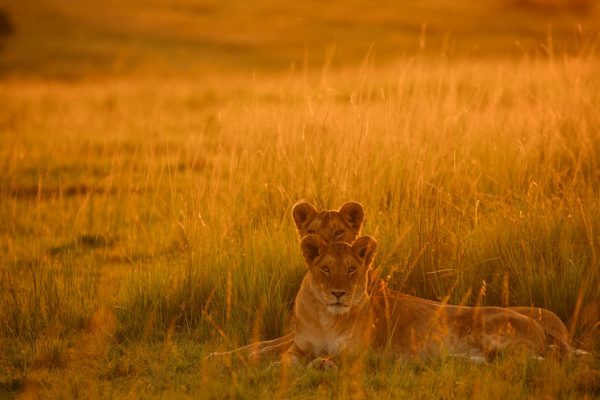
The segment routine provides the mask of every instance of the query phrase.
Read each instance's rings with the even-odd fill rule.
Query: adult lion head
[[[296,225],[299,234],[301,238],[311,234],[317,234],[327,242],[341,242],[352,243],[359,236],[364,217],[364,208],[359,202],[348,202],[344,204],[337,210],[323,210],[319,211],[309,203],[304,201],[300,201],[292,208],[292,216]]]
[[[369,281],[368,273],[376,253],[377,243],[372,237],[366,236],[361,237],[351,244],[340,242],[327,243],[319,234],[310,234],[301,241],[301,248],[311,276],[311,288],[316,298],[324,305],[331,314],[338,315],[346,313],[354,306],[359,304],[367,295],[367,289]]]

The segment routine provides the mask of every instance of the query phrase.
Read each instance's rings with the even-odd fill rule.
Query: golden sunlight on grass
[[[600,138],[600,68],[597,51],[598,8],[585,1],[495,1],[488,4],[442,1],[380,3],[362,1],[319,3],[159,1],[62,2],[0,2],[0,112],[0,397],[5,398],[304,398],[509,398],[594,398],[600,394]],[[336,371],[270,369],[268,361],[229,357],[217,362],[205,359],[210,353],[281,336],[289,330],[291,306],[306,270],[290,208],[301,198],[328,210],[352,199],[365,205],[364,233],[376,238],[379,246],[375,265],[391,289],[450,304],[547,307],[567,324],[575,345],[592,354],[565,360],[549,355],[543,362],[520,354],[505,354],[482,366],[451,355],[424,359],[405,359],[375,352]]]

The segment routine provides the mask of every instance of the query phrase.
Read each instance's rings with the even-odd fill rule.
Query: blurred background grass
[[[284,2],[270,0],[244,1],[181,0],[177,1],[149,0],[108,1],[87,0],[72,2],[56,0],[33,0],[11,1],[2,0],[0,7],[10,21],[13,34],[6,37],[0,63],[0,75],[44,76],[58,78],[81,78],[105,74],[151,71],[162,74],[203,73],[207,71],[242,71],[257,70],[280,71],[292,67],[321,68],[325,62],[335,65],[357,65],[368,52],[381,64],[418,53],[464,57],[482,57],[496,55],[515,55],[583,50],[599,32],[600,12],[591,0],[495,0],[486,2],[438,0],[414,1],[371,1],[359,0],[322,2],[318,1]]]

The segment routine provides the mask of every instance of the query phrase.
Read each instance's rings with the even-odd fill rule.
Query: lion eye
[[[350,267],[348,270],[348,274],[350,275],[356,272],[357,268],[354,266]]]
[[[336,238],[343,236],[344,232],[344,230],[336,230],[334,234]]]
[[[328,266],[322,266],[321,269],[322,272],[326,274],[329,274],[330,272],[330,270]]]
[[[316,232],[317,231],[310,229],[312,230],[307,230],[307,233],[310,234],[315,234]]]

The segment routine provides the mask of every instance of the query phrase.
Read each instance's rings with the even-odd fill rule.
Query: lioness
[[[319,211],[310,203],[303,201],[299,201],[292,207],[292,217],[296,226],[300,239],[310,234],[317,234],[328,242],[341,242],[352,243],[359,236],[364,217],[364,208],[359,202],[346,202],[337,210],[323,210]],[[292,332],[277,339],[258,342],[227,352],[219,352],[211,353],[208,357],[216,357],[236,354],[244,357],[251,356],[258,357],[263,356],[278,355],[288,350],[293,341],[294,333]]]
[[[292,216],[296,225],[298,233],[301,239],[310,234],[317,234],[327,242],[343,242],[351,244],[360,234],[365,213],[362,204],[355,202],[349,202],[342,205],[338,211],[319,211],[308,202],[300,201],[292,208]],[[557,346],[563,355],[569,355],[572,351],[570,344],[570,336],[564,323],[555,313],[544,308],[520,306],[508,308],[533,319],[542,326],[547,336],[548,344]],[[369,278],[369,282],[372,293],[382,294],[386,291],[388,295],[397,296],[409,296],[389,288],[383,280],[377,277],[377,273],[371,272]],[[277,345],[282,342],[290,343],[293,336],[293,332],[278,339],[267,342],[262,347],[262,342],[254,344],[255,355],[266,355],[271,350],[280,350]]]
[[[364,217],[364,207],[358,202],[348,202],[344,204],[337,210],[318,210],[308,202],[300,201],[292,208],[292,216],[301,239],[310,234],[316,234],[320,236],[327,242],[343,242],[351,244],[360,234]],[[556,314],[548,310],[536,307],[509,307],[513,310],[531,318],[541,325],[547,335],[548,343],[557,346],[562,354],[569,355],[571,350],[568,332],[564,324]],[[254,343],[229,352],[217,353],[212,353],[211,356],[219,356],[231,354],[238,354],[242,356],[265,357],[275,356],[287,350],[293,341],[294,331],[277,339]],[[409,296],[388,288],[384,281],[378,278],[375,273],[371,273],[369,279],[372,293],[382,295],[386,293],[392,296]]]
[[[303,357],[337,357],[360,353],[373,347],[386,348],[396,353],[411,355],[432,355],[450,353],[483,359],[506,349],[516,348],[540,355],[546,348],[546,336],[541,326],[532,319],[506,308],[452,306],[397,293],[381,292],[370,295],[368,290],[369,282],[368,276],[377,248],[376,240],[368,236],[359,237],[352,245],[340,242],[328,243],[315,233],[302,238],[301,247],[308,269],[295,301],[294,313],[295,329],[293,344],[281,359],[284,364],[293,364]],[[327,359],[317,358],[316,362],[331,363]]]
[[[308,202],[302,201],[295,204],[292,210],[292,216],[296,226],[300,239],[310,234],[317,234],[327,242],[340,242],[353,243],[360,234],[364,217],[364,208],[359,202],[348,202],[344,204],[337,210],[323,210],[319,211]]]

